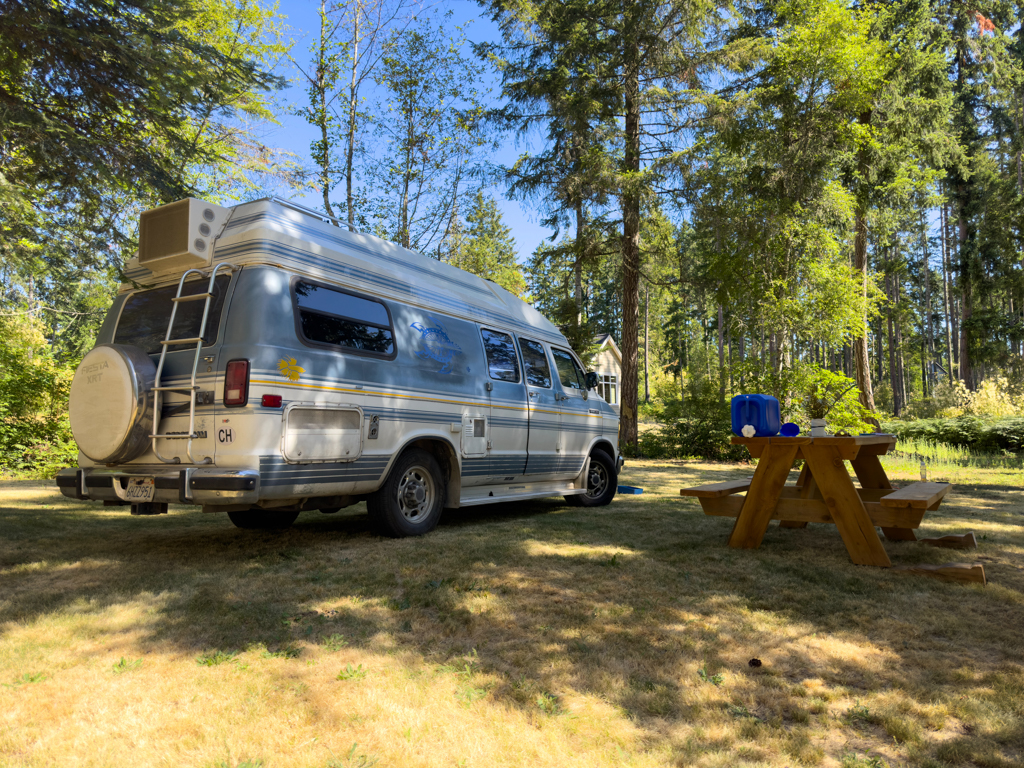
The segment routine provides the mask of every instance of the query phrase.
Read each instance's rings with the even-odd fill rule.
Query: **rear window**
[[[114,337],[114,343],[136,346],[150,354],[158,354],[162,348],[160,342],[166,338],[170,316],[178,288],[177,284],[166,287],[133,293],[127,299],[121,312]],[[171,339],[192,338],[199,336],[205,301],[195,300],[186,302],[179,302]],[[221,275],[216,278],[203,340],[204,347],[216,343],[224,300],[230,276]],[[186,282],[183,287],[182,295],[187,296],[205,293],[209,284],[208,278]],[[169,345],[172,350],[183,345]],[[194,347],[193,343],[186,346]]]
[[[393,330],[389,313],[383,303],[376,300],[305,281],[296,281],[294,291],[300,332],[303,339],[312,343],[331,346],[366,354],[392,357],[395,352]]]

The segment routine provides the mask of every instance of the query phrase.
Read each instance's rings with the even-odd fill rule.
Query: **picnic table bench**
[[[728,545],[737,548],[758,548],[771,520],[779,520],[783,527],[803,527],[810,522],[835,524],[854,563],[891,568],[890,560],[874,527],[879,526],[888,539],[913,541],[926,511],[936,509],[952,486],[946,483],[918,482],[897,490],[892,487],[878,457],[895,446],[895,436],[877,434],[856,436],[733,438],[732,443],[745,445],[759,461],[752,478],[716,483],[681,490],[681,495],[697,497],[706,515],[732,517],[736,519]],[[804,459],[803,469],[795,486],[785,484],[795,460]],[[855,487],[844,462],[850,461],[861,487]]]

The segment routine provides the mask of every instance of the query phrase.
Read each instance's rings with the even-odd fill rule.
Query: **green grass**
[[[984,563],[989,586],[952,584],[851,564],[834,526],[768,530],[759,550],[727,548],[731,520],[704,516],[695,500],[679,498],[680,487],[750,476],[750,465],[629,461],[621,482],[646,489],[598,510],[567,507],[557,499],[447,512],[436,532],[422,538],[388,541],[372,534],[361,505],[331,516],[305,512],[291,530],[276,534],[236,530],[224,517],[174,507],[168,516],[134,518],[119,509],[72,502],[35,483],[0,484],[0,766],[173,764],[177,766],[511,766],[540,765],[733,768],[814,766],[1005,767],[1024,765],[1024,473],[1005,465],[980,466],[933,454],[928,479],[953,479],[957,486],[937,511],[926,513],[920,537],[974,530],[980,549],[962,552],[884,541],[893,563]],[[896,483],[918,479],[919,461],[896,454],[883,460]]]

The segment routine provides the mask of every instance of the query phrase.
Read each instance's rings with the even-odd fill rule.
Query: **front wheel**
[[[440,468],[435,458],[424,449],[412,449],[407,451],[398,459],[381,488],[370,496],[367,502],[368,512],[376,528],[385,535],[393,537],[406,537],[426,534],[435,528],[440,518],[445,498],[445,489]]]
[[[587,493],[565,497],[566,502],[570,505],[587,507],[602,506],[609,504],[617,493],[617,476],[614,459],[602,450],[596,448],[590,455],[590,464],[587,476]]]
[[[227,513],[229,518],[234,525],[240,529],[277,531],[287,529],[294,523],[298,516],[299,512],[278,512],[256,508],[244,511],[233,511]]]

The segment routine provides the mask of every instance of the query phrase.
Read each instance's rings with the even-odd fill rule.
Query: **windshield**
[[[114,338],[114,343],[136,346],[150,354],[159,354],[161,347],[160,342],[166,338],[171,311],[178,286],[171,286],[133,293],[126,301],[119,319]],[[172,335],[172,339],[193,338],[199,335],[205,300],[179,302]],[[204,347],[216,343],[222,308],[226,291],[230,278],[226,275],[220,275],[215,280],[212,299],[203,341]],[[207,278],[186,282],[182,289],[182,296],[203,294],[209,284]],[[171,351],[178,345],[171,345]]]

